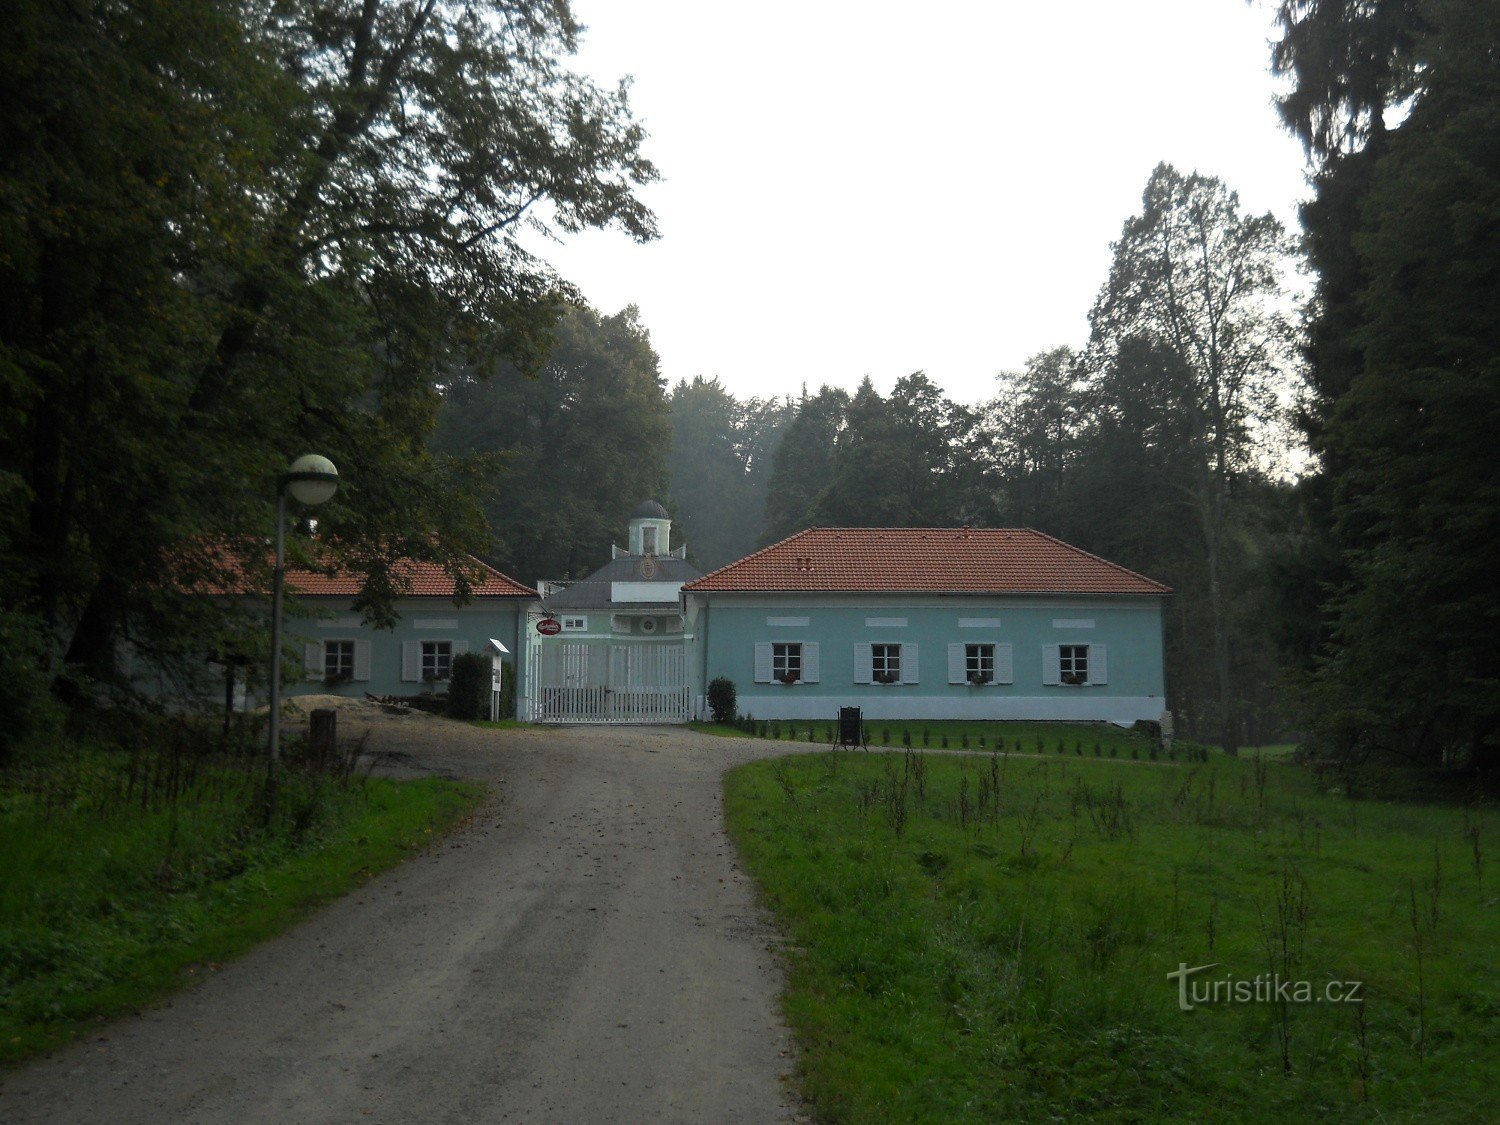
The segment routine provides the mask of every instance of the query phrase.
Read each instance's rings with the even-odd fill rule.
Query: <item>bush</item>
[[[446,714],[455,719],[470,721],[489,717],[489,695],[491,690],[492,670],[491,658],[484,654],[469,652],[454,655],[452,659]]]
[[[737,712],[737,691],[734,683],[726,677],[717,677],[709,683],[707,691],[707,701],[714,722],[720,724],[732,724]]]
[[[502,719],[516,718],[516,678],[514,665],[509,663],[501,663],[501,688],[498,718]]]
[[[61,709],[51,691],[48,674],[47,645],[40,621],[25,615],[0,611],[0,766],[15,751],[29,742],[41,742],[57,732],[61,721]]]

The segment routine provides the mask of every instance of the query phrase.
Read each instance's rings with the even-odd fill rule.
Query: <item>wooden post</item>
[[[308,738],[310,755],[315,759],[324,761],[331,760],[337,753],[336,711],[331,709],[314,709],[310,714]]]

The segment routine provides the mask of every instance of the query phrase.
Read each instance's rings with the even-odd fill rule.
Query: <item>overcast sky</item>
[[[618,232],[592,233],[538,249],[603,312],[637,304],[669,380],[716,375],[740,397],[792,393],[824,382],[851,388],[868,373],[883,394],[900,375],[922,368],[960,402],[988,398],[996,375],[1044,348],[1086,341],[1086,314],[1107,272],[1110,248],[1158,161],[1218,176],[1255,212],[1273,211],[1291,228],[1306,187],[1301,149],[1277,122],[1268,65],[1273,12],[1241,0],[972,0],[899,5],[878,0],[721,3],[704,0],[573,0],[575,15],[588,27],[577,64],[603,83],[633,75],[633,109],[650,134],[647,150],[664,177],[643,195],[658,217],[663,237],[642,247]]]

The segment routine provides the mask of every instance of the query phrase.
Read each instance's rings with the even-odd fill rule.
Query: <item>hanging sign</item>
[[[546,636],[554,636],[558,634],[562,631],[562,625],[556,618],[545,618],[540,620],[536,624],[536,631],[540,634]]]

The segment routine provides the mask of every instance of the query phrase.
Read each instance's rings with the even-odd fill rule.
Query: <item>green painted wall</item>
[[[690,594],[690,611],[701,648],[694,661],[696,697],[710,679],[724,675],[736,684],[741,711],[765,718],[832,718],[840,705],[860,705],[869,718],[989,718],[1105,720],[1123,724],[1159,716],[1166,708],[1160,598],[1090,598],[866,597],[843,595],[764,595]],[[952,643],[1011,644],[1015,682],[978,687],[948,683],[948,645]],[[819,683],[755,683],[754,654],[756,642],[816,642],[819,647]],[[882,685],[855,683],[855,645],[863,643],[898,643],[918,646],[919,683]],[[1055,644],[1104,645],[1107,656],[1108,683],[1077,686],[1043,684],[1043,648]],[[961,627],[961,619],[998,619],[999,626]],[[905,619],[904,626],[870,624],[871,619]],[[806,625],[772,621],[806,617]]]

